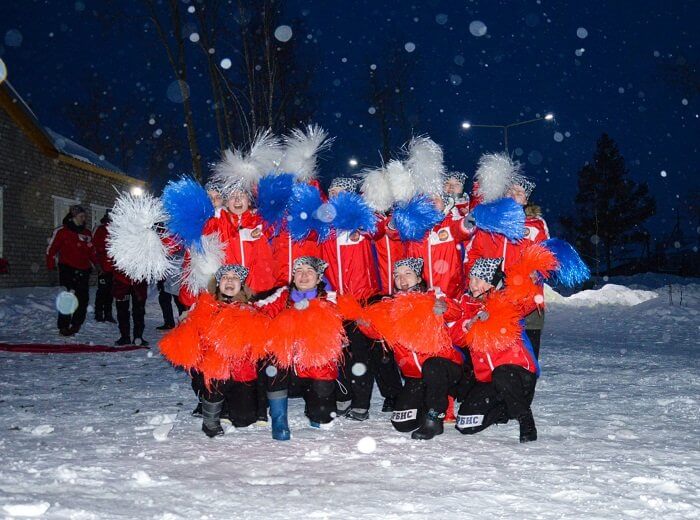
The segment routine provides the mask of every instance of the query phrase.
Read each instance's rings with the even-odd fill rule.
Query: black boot
[[[394,410],[394,398],[388,397],[384,399],[384,400],[381,412],[393,412]]]
[[[529,442],[537,440],[537,431],[535,426],[535,422],[531,410],[528,410],[527,413],[517,418],[520,426],[520,442],[522,443]]]
[[[224,431],[220,422],[220,416],[223,406],[223,400],[218,402],[212,402],[202,399],[202,411],[203,419],[202,430],[208,437],[213,438],[213,437],[223,435]]]
[[[445,414],[440,414],[431,408],[426,414],[422,425],[411,434],[411,439],[428,440],[434,437],[443,433],[443,422]]]
[[[195,408],[191,413],[192,416],[195,417],[202,417],[202,404],[200,401]]]

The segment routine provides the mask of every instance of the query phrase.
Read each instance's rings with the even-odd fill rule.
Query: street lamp
[[[504,125],[486,124],[474,124],[464,120],[461,125],[462,129],[467,130],[474,127],[487,128],[498,128],[503,130],[504,134],[504,139],[505,151],[508,152],[508,130],[513,127],[520,126],[544,120],[545,121],[554,121],[554,114],[548,113],[543,116],[524,121],[520,121]]]
[[[142,187],[138,186],[133,186],[130,191],[131,195],[138,197],[142,196],[145,193]]]
[[[357,159],[353,158],[350,158],[348,162],[348,165],[353,168],[358,166],[358,162]]]
[[[3,60],[1,58],[0,61],[0,84],[6,79],[7,75],[7,68]]]

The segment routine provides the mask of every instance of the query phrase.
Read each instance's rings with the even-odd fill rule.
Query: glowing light
[[[352,159],[349,159],[348,163],[350,167],[354,167],[358,166],[358,161],[354,158],[350,158]]]
[[[549,113],[544,116],[544,118],[545,120],[550,121],[554,119],[554,114],[550,113]]]
[[[138,186],[133,186],[130,191],[130,192],[133,196],[138,197],[142,196],[144,194],[144,190],[142,187]]]
[[[468,130],[471,126],[471,123],[465,121],[465,122],[462,123],[461,127],[466,130],[467,128]]]

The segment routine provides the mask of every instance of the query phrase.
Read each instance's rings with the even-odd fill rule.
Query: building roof
[[[144,181],[127,175],[117,167],[101,156],[41,124],[38,118],[27,104],[14,88],[8,80],[0,82],[0,105],[44,154],[65,163],[105,176],[141,185],[145,185]]]

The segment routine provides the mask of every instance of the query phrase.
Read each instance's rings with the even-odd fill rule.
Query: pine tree
[[[578,192],[575,199],[576,211],[574,217],[562,218],[562,223],[571,233],[578,248],[586,257],[595,259],[594,271],[599,275],[601,254],[604,260],[607,273],[611,271],[612,264],[617,249],[626,244],[643,241],[647,233],[641,224],[655,213],[655,202],[648,189],[647,183],[637,183],[631,178],[616,144],[607,134],[603,133],[597,142],[597,148],[592,162],[585,165],[578,173]]]

